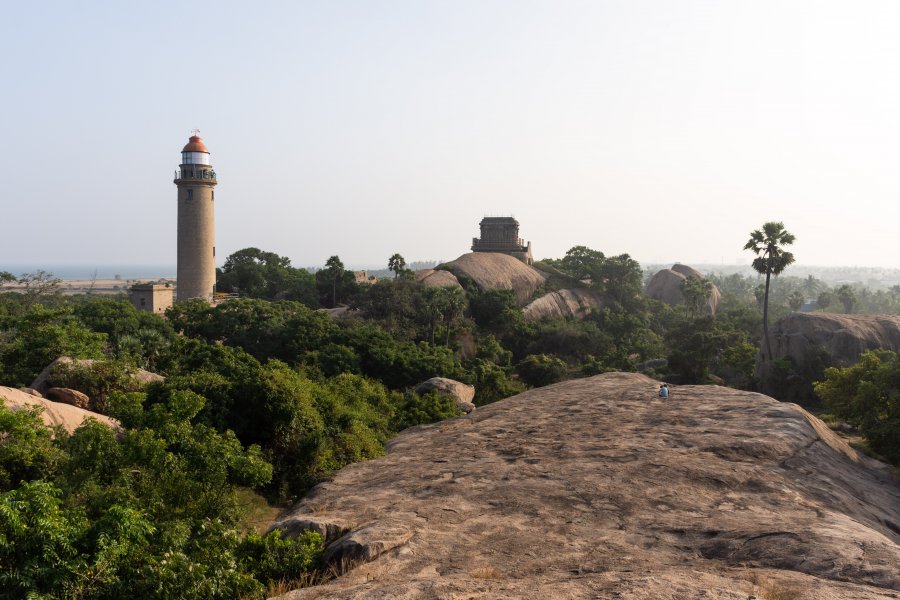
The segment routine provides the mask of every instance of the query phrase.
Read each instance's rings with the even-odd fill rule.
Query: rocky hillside
[[[291,592],[285,598],[441,598],[445,599],[552,598],[708,599],[791,598],[818,600],[900,598],[900,487],[882,464],[860,456],[816,419],[798,407],[757,394],[712,386],[677,386],[668,402],[656,398],[658,382],[637,374],[608,374],[537,389],[479,409],[460,418],[403,431],[380,459],[347,467],[328,483],[318,486],[276,527],[319,529],[334,539],[328,549],[329,558],[351,567],[343,576],[323,586]]]
[[[505,289],[511,289],[515,291],[517,300],[521,306],[527,303],[539,288],[545,283],[547,276],[540,271],[508,255],[499,253],[473,252],[461,256],[445,265],[457,277],[465,277],[470,279],[482,290]]]

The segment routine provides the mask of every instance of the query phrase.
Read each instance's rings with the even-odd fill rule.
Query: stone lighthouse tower
[[[175,176],[174,182],[178,189],[177,262],[177,302],[197,297],[212,301],[216,280],[214,226],[214,189],[217,183],[215,172],[210,164],[209,151],[196,130],[182,150],[181,165]]]

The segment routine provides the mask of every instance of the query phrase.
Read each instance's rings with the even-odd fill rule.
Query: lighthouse
[[[183,149],[180,167],[176,172],[174,182],[177,187],[177,279],[176,302],[198,297],[209,301],[213,300],[216,281],[214,223],[214,189],[217,183],[216,174],[211,165],[209,151],[196,130]]]

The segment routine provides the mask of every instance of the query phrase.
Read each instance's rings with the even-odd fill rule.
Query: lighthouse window
[[[193,198],[193,190],[189,189],[187,191],[187,198],[188,200],[192,200]]]
[[[211,194],[211,199],[214,200],[214,191],[212,191]]]

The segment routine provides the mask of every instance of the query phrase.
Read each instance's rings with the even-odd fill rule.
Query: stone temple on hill
[[[509,217],[484,217],[480,223],[481,238],[473,238],[472,252],[483,252],[502,253],[510,255],[529,265],[533,264],[533,257],[530,241],[526,244],[523,239],[519,237],[519,222],[510,215]]]

